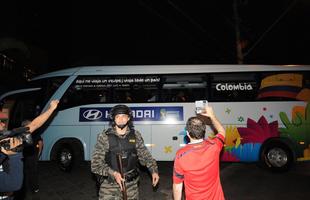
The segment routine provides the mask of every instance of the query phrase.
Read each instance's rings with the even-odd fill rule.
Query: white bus
[[[45,109],[52,99],[60,99],[59,108],[47,125],[39,130],[44,140],[44,148],[41,160],[56,160],[62,169],[68,170],[75,164],[82,160],[90,160],[91,156],[98,134],[108,127],[110,122],[108,117],[109,109],[118,104],[126,104],[133,110],[135,128],[141,132],[146,145],[156,160],[163,161],[172,161],[177,150],[186,143],[184,127],[187,119],[195,114],[194,100],[208,100],[226,129],[226,143],[222,155],[222,161],[243,162],[260,161],[272,169],[286,170],[297,160],[310,160],[310,66],[236,65],[178,65],[140,66],[103,66],[81,67],[62,70],[42,75],[35,78],[29,83],[29,87],[4,94],[0,97],[2,108],[6,113],[9,128],[20,126],[21,122],[26,119],[32,119]],[[208,135],[212,134],[212,130],[208,128]]]

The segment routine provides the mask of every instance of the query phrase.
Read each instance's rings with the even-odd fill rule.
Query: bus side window
[[[62,76],[58,77],[55,77],[37,80],[33,81],[30,83],[29,84],[30,87],[37,88],[41,88],[40,93],[42,97],[42,99],[39,106],[41,107],[39,108],[43,108],[45,104],[49,101],[52,96],[63,83],[67,78],[67,76]]]
[[[108,93],[105,89],[97,87],[93,87],[93,84],[91,84],[92,79],[93,80],[98,79],[98,77],[78,77],[71,85],[67,90],[61,99],[61,101],[59,107],[61,110],[77,106],[90,104],[94,104],[107,102],[109,101],[108,97]]]
[[[133,98],[130,92],[126,91],[125,93],[125,97],[124,101],[126,102],[130,102],[128,103],[133,102]]]
[[[158,93],[156,92],[152,92],[148,94],[147,97],[147,102],[157,102],[158,100]]]
[[[261,101],[293,101],[297,100],[308,101],[310,100],[310,90],[308,85],[307,89],[307,80],[309,85],[309,78],[308,79],[306,73],[296,72],[269,72],[267,73],[263,73],[260,82],[260,87],[258,92],[257,99]]]
[[[176,102],[186,102],[188,99],[184,92],[185,91],[179,91],[176,96],[175,99]]]
[[[234,102],[243,101],[253,101],[256,99],[258,86],[257,82],[256,73],[221,73],[217,74],[211,74],[211,101],[230,101]]]
[[[162,79],[164,80],[162,93],[162,97],[164,102],[192,102],[196,100],[206,99],[208,95],[207,94],[207,86],[206,75],[204,74],[193,74],[185,75],[181,74],[178,74],[174,75],[167,75]]]
[[[23,93],[13,98],[16,98],[16,101],[11,111],[10,116],[10,120],[9,129],[15,128],[21,126],[21,122],[25,120],[26,119],[33,119],[39,115],[41,111],[42,107],[41,109],[40,103],[42,102],[42,95],[40,95],[40,92],[36,91],[37,92],[33,92],[24,94]]]

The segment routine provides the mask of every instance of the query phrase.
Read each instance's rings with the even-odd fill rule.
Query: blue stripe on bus
[[[168,120],[183,121],[184,119],[183,111],[183,107],[179,106],[162,106],[158,107],[130,107],[133,113],[133,120],[136,121],[164,121]],[[109,116],[109,112],[112,107],[81,107],[79,111],[79,121],[82,122],[91,122],[110,121]]]
[[[271,87],[266,87],[259,90],[260,93],[270,91],[285,91],[294,92],[298,93],[301,89],[300,87],[290,86],[269,86]]]

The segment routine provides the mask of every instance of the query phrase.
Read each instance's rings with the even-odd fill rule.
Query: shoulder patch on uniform
[[[137,141],[134,139],[129,139],[130,144],[131,143],[135,143]]]

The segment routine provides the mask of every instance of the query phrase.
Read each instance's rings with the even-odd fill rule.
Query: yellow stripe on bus
[[[303,77],[301,74],[285,73],[287,74],[282,74],[272,75],[265,78],[261,81],[261,85],[260,89],[267,87],[274,86],[289,86],[302,87],[302,81]]]

